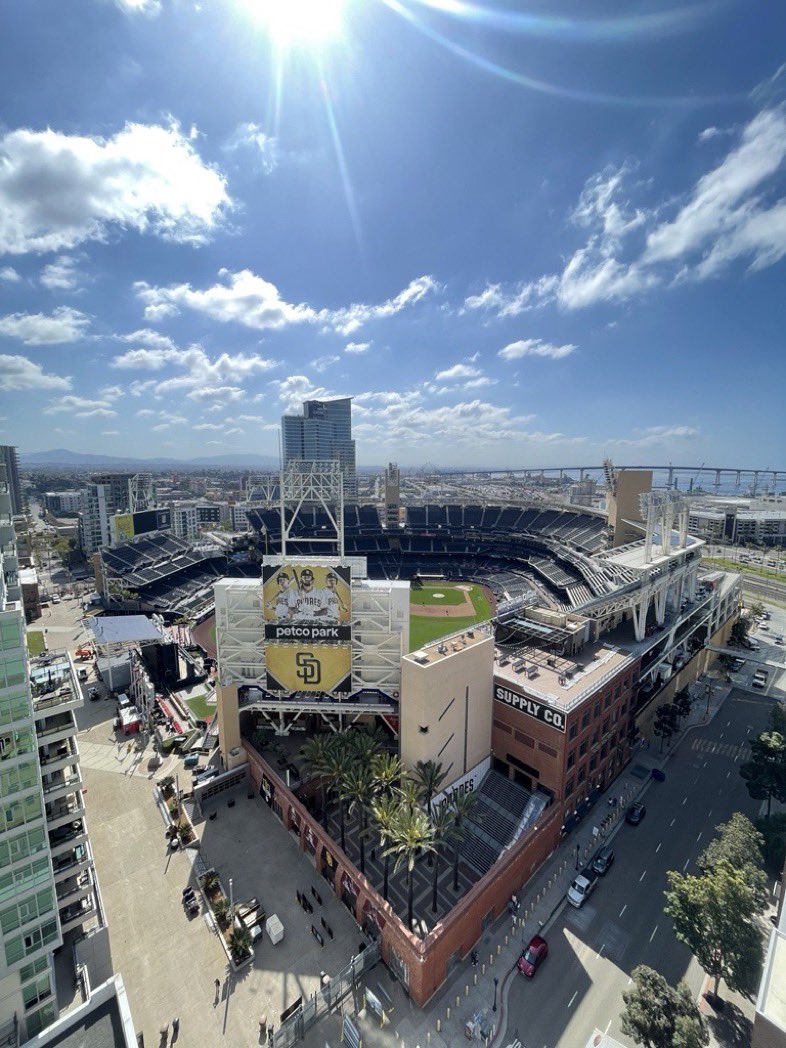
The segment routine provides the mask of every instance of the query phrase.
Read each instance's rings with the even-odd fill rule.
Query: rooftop
[[[87,620],[87,625],[93,636],[94,641],[98,646],[119,643],[130,643],[148,641],[166,642],[168,640],[150,619],[143,615],[130,615],[128,616],[112,616],[92,617]]]
[[[535,647],[520,649],[515,656],[498,651],[494,666],[495,683],[509,684],[522,693],[568,710],[589,696],[609,677],[615,675],[634,658],[627,652],[606,642],[585,646],[580,655],[567,658],[551,655]]]
[[[404,656],[402,661],[413,662],[422,666],[435,664],[441,662],[462,651],[477,646],[491,638],[493,634],[492,628],[487,624],[480,624],[443,637],[423,647]]]

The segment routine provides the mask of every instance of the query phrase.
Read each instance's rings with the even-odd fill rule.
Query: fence
[[[338,1006],[356,987],[361,976],[375,966],[380,958],[379,944],[372,942],[367,948],[352,959],[347,967],[325,984],[293,1014],[284,1021],[275,1033],[272,1044],[276,1048],[291,1048],[303,1039],[306,1033],[322,1018]]]

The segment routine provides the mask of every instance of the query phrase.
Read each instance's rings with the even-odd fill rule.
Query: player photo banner
[[[293,562],[278,567],[263,566],[263,600],[266,640],[299,643],[348,643],[351,639],[350,613],[351,605],[350,568],[345,566],[305,564]]]
[[[351,692],[351,648],[347,645],[290,645],[272,643],[267,645],[265,650],[267,677],[267,688],[272,691],[347,693]]]

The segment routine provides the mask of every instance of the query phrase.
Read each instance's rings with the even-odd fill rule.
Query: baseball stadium
[[[687,533],[687,503],[651,490],[651,478],[632,471],[611,475],[607,514],[571,506],[434,504],[397,507],[394,518],[372,505],[344,505],[334,462],[282,472],[280,506],[248,511],[261,563],[255,577],[221,578],[213,587],[218,670],[217,715],[222,772],[195,787],[196,800],[206,800],[239,781],[250,781],[362,928],[414,1001],[422,1005],[439,988],[451,966],[473,949],[483,931],[627,764],[637,738],[650,732],[655,711],[702,673],[737,616],[740,594],[736,578],[701,570],[701,542]]]

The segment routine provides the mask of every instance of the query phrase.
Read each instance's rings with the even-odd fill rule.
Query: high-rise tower
[[[293,460],[317,461],[338,460],[343,476],[344,501],[352,503],[357,497],[355,442],[352,438],[351,415],[351,397],[332,400],[310,400],[304,402],[302,415],[283,415],[282,420],[282,447],[284,468]]]

